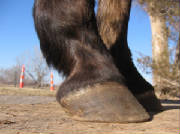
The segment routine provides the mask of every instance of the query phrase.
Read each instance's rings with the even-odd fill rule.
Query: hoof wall
[[[78,91],[72,92],[65,96],[60,100],[60,103],[67,113],[69,113],[72,118],[76,120],[82,121],[97,122],[103,122],[120,123],[124,123],[139,122],[148,121],[150,118],[149,114],[145,111],[145,109],[140,105],[136,99],[125,86],[122,86],[121,84],[114,82],[107,82],[105,83],[99,84],[95,84],[95,85],[80,89]]]

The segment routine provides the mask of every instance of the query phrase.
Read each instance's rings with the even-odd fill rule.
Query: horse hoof
[[[73,91],[59,100],[60,103],[65,110],[73,119],[81,121],[98,122],[119,123],[126,123],[139,122],[148,121],[150,118],[149,114],[146,111],[131,93],[128,89],[128,88],[116,82],[106,82],[104,83],[99,83],[92,86],[87,86],[86,88],[82,88],[77,91]]]

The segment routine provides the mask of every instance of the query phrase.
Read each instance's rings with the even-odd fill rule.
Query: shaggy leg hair
[[[59,99],[70,91],[78,89],[85,86],[101,82],[118,80],[119,82],[123,82],[123,78],[114,64],[111,56],[102,41],[98,33],[95,15],[94,12],[94,0],[37,0],[34,9],[34,15],[35,25],[38,35],[40,39],[40,46],[44,56],[48,64],[54,66],[58,71],[63,73],[67,78],[63,84],[62,84],[57,97]]]
[[[131,53],[128,47],[127,38],[128,23],[130,14],[131,2],[131,0],[99,0],[98,7],[97,19],[98,23],[99,32],[104,43],[110,52],[113,58],[117,68],[118,68],[120,73],[125,77],[127,85],[130,90],[140,101],[140,102],[148,111],[155,110],[159,111],[161,108],[160,102],[157,99],[154,93],[154,89],[151,84],[146,81],[137,70],[133,62],[131,57]]]
[[[54,66],[59,72],[63,72],[66,77],[66,79],[60,87],[57,93],[57,100],[66,111],[76,119],[85,121],[106,122],[135,122],[146,121],[150,118],[148,114],[131,93],[126,86],[124,78],[115,65],[111,55],[104,44],[99,35],[94,12],[94,0],[35,0],[34,13],[35,28],[36,28],[38,36],[40,40],[40,46],[44,56],[48,64]]]

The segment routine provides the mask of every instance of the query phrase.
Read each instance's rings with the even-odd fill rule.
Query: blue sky
[[[1,17],[0,26],[0,68],[5,68],[10,67],[16,63],[16,57],[20,56],[24,53],[30,51],[35,47],[33,46],[39,46],[39,41],[36,34],[34,27],[32,13],[32,9],[34,0],[0,0],[0,19]],[[133,6],[131,10],[131,14],[129,23],[128,40],[129,46],[131,50],[135,64],[136,64],[136,61],[135,61],[138,56],[138,51],[147,55],[151,55],[151,32],[149,18],[147,14],[139,7],[137,6]],[[149,80],[150,80],[150,76],[145,75],[145,77]],[[57,81],[59,80],[58,78]]]

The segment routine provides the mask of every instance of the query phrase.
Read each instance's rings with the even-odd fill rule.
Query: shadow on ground
[[[180,100],[174,100],[166,99],[162,99],[161,102],[163,106],[165,111],[167,110],[176,109],[180,109]]]

